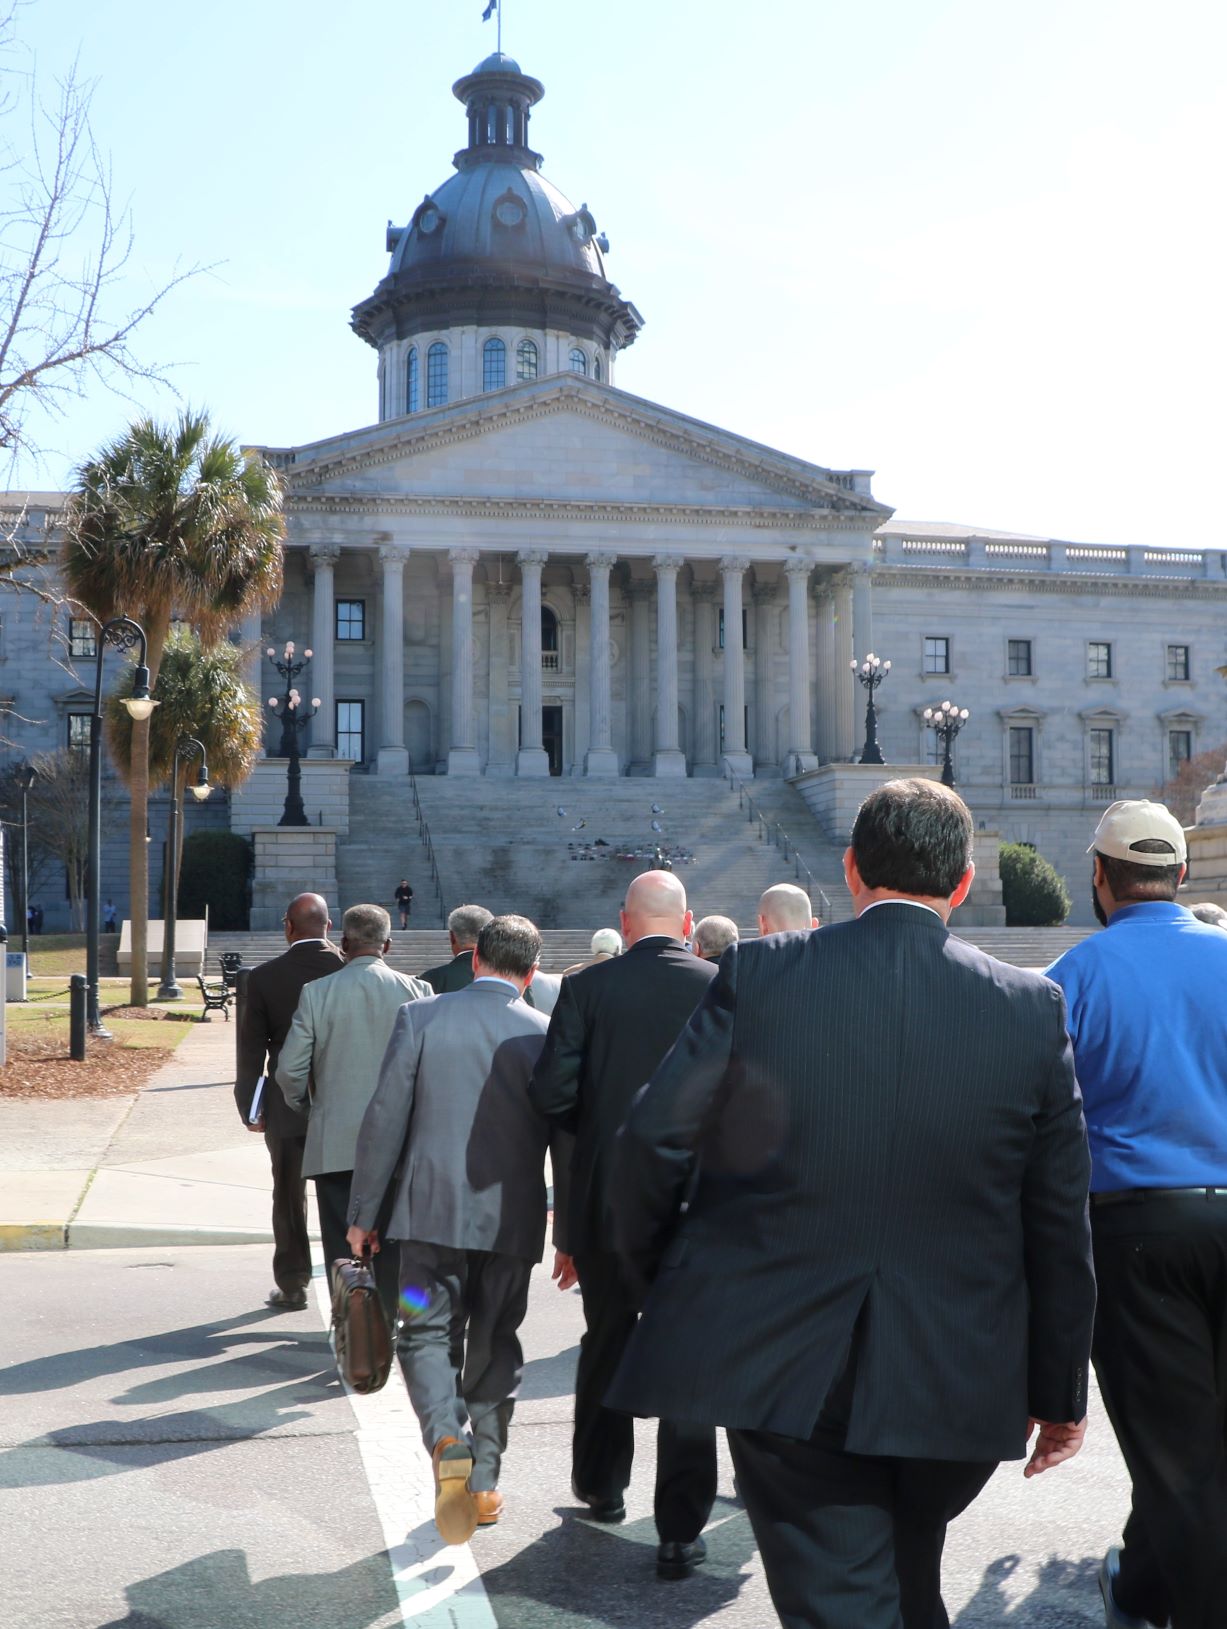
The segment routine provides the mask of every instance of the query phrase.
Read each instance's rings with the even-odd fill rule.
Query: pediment
[[[864,491],[866,476],[822,468],[594,382],[563,374],[299,449],[286,471],[291,509],[327,499],[454,500],[554,504],[605,504],[840,517],[840,524],[873,530],[891,513]]]

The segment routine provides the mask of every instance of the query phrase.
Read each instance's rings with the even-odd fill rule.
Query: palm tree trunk
[[[130,791],[130,904],[131,938],[130,1003],[135,1008],[148,1006],[147,948],[148,938],[148,845],[146,841],[148,798],[148,721],[133,722]]]

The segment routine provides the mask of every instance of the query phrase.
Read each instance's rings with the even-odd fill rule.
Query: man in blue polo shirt
[[[1179,822],[1161,803],[1125,799],[1106,810],[1092,842],[1095,913],[1107,928],[1057,959],[1047,975],[1063,987],[1092,1155],[1091,1219],[1099,1297],[1092,1354],[1100,1389],[1133,1481],[1133,1502],[1121,1549],[1110,1549],[1099,1575],[1108,1629],[1137,1629],[1171,1622],[1175,1629],[1221,1629],[1227,1622],[1227,933],[1200,922],[1174,899],[1186,869],[1186,842]]]

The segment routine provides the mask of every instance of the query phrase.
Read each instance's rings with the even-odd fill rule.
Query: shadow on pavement
[[[333,1629],[367,1629],[398,1607],[386,1554],[382,1550],[331,1573],[312,1574],[294,1573],[252,1582],[243,1550],[219,1550],[125,1587],[129,1610],[126,1616],[103,1625],[99,1629],[218,1629],[223,1625],[318,1625]]]
[[[550,1399],[558,1397],[573,1398],[579,1347],[575,1345],[551,1357],[534,1359],[524,1365],[521,1384],[517,1394],[517,1401]]]
[[[1074,1629],[1103,1623],[1103,1608],[1096,1581],[1101,1559],[1097,1556],[1073,1561],[1053,1557],[1042,1565],[1032,1593],[1011,1605],[1003,1587],[1021,1562],[1018,1553],[1001,1556],[987,1566],[975,1595],[952,1622],[952,1629],[1058,1629]]]

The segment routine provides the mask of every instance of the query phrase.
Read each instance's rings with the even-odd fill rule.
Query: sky
[[[607,272],[645,317],[645,329],[617,364],[618,387],[823,465],[875,469],[874,493],[901,517],[1120,544],[1226,546],[1211,513],[1224,439],[1223,161],[1227,132],[1218,77],[1227,36],[1222,0],[1032,0],[1026,7],[983,0],[704,0],[504,0],[504,48],[547,87],[530,129],[548,177],[610,235]],[[376,354],[348,330],[349,311],[386,273],[385,221],[404,225],[423,196],[446,179],[467,132],[450,85],[496,47],[481,0],[368,0],[360,8],[313,0],[212,0],[208,7],[155,0],[30,0],[19,14],[20,65],[47,87],[73,62],[94,82],[93,129],[136,230],[124,289],[131,304],[186,267],[207,268],[174,291],[141,333],[138,350],[171,369],[179,396],[245,443],[295,445],[370,423],[376,416]],[[94,388],[59,421],[31,425],[47,454],[16,469],[11,484],[52,488],[138,411],[174,414],[174,395],[144,390],[133,404]]]

